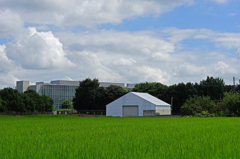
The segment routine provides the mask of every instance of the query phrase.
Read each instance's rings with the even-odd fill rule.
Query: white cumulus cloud
[[[44,69],[49,68],[47,69],[59,67],[60,68],[65,66],[69,66],[74,65],[64,56],[66,55],[62,48],[63,47],[58,38],[54,37],[54,36],[51,31],[49,32],[37,32],[35,28],[28,28],[26,32],[26,34],[16,37],[16,43],[7,43],[6,45],[6,49],[5,49],[8,57],[24,68],[29,69]]]

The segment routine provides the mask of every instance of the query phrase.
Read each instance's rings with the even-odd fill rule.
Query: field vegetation
[[[0,158],[9,159],[15,159],[62,158],[112,158],[124,158],[128,159],[133,158],[185,158],[187,159],[192,158],[196,159],[209,158],[240,158],[240,153],[239,149],[240,143],[239,133],[240,127],[240,118],[226,118],[222,117],[210,118],[124,118],[104,117],[86,118],[59,115],[55,116],[40,116],[18,117],[12,117],[0,116]]]

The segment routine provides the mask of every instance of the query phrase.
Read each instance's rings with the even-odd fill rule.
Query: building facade
[[[21,93],[22,93],[28,90],[32,90],[36,91],[39,95],[44,95],[42,94],[49,95],[54,101],[53,108],[54,110],[62,108],[60,106],[63,101],[67,99],[68,100],[72,103],[72,100],[75,95],[75,91],[77,87],[78,89],[79,83],[79,81],[55,80],[57,81],[52,81],[49,83],[40,82],[36,82],[36,85],[30,85],[30,82],[28,81],[17,81],[16,84],[16,89]],[[105,88],[111,85],[115,85],[120,86],[128,90],[130,90],[134,88],[135,86],[135,84],[129,84],[119,83],[99,82],[101,88],[101,86]]]

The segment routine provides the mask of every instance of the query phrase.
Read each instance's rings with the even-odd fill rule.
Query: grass
[[[240,142],[239,134],[240,126],[240,118],[121,118],[105,117],[85,118],[59,115],[54,116],[35,115],[37,116],[17,117],[0,117],[0,159],[17,159],[68,158],[117,158],[129,159],[132,158],[165,158],[169,159],[184,158],[188,159],[217,158],[240,158],[240,150],[239,152]]]

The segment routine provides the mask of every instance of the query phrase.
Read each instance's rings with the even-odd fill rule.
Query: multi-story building
[[[30,82],[28,81],[17,81],[16,84],[16,89],[21,93],[28,90],[33,90],[37,92],[38,94],[42,95],[44,94],[48,95],[54,100],[53,109],[60,109],[60,106],[63,101],[67,99],[68,100],[72,103],[72,100],[75,95],[75,90],[79,85],[79,81],[73,81],[59,80],[55,80],[57,81],[52,81],[49,83],[40,82],[36,82],[36,85],[30,85]],[[135,87],[135,84],[126,84],[126,87],[124,83],[115,83],[103,82],[99,82],[101,86],[105,88],[111,85],[115,85],[120,86],[128,90],[129,91]]]

